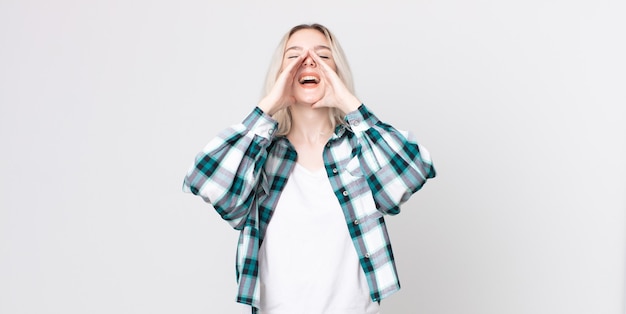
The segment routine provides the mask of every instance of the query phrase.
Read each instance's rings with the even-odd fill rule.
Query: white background
[[[388,218],[403,289],[383,302],[383,313],[533,313],[624,313],[626,174],[626,117],[625,6],[624,1],[544,0],[517,1],[459,0],[397,2],[387,1],[246,2],[121,0],[59,1],[1,0],[0,15],[0,313],[237,313],[234,262],[237,233],[199,198],[180,192],[182,179],[194,156],[218,130],[240,121],[257,103],[270,57],[281,36],[294,24],[318,21],[333,30],[344,47],[354,72],[358,96],[384,121],[414,132],[431,153],[439,174],[408,202],[399,216]]]

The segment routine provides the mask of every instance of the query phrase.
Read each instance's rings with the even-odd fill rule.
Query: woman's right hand
[[[282,70],[277,79],[271,91],[259,102],[258,107],[270,116],[278,111],[295,103],[295,99],[292,93],[292,86],[298,69],[308,52],[303,50],[303,53],[290,61]]]

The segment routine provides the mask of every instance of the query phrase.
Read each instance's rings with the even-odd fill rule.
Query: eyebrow
[[[333,51],[327,46],[323,45],[318,45],[314,47],[314,50],[320,50],[325,49]],[[290,50],[303,50],[303,48],[299,46],[293,46],[288,48],[284,51],[286,52]]]

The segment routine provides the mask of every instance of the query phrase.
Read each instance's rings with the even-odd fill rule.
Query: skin
[[[287,137],[298,153],[297,162],[309,170],[317,170],[324,166],[322,155],[324,146],[332,134],[332,127],[328,117],[330,108],[337,108],[346,113],[356,110],[361,103],[345,86],[336,73],[336,67],[328,41],[324,35],[315,29],[303,29],[294,33],[287,42],[280,74],[273,89],[259,103],[258,107],[271,116],[282,108],[290,107],[292,118],[292,127]],[[303,75],[319,77],[319,83],[314,85],[303,85],[298,81]]]

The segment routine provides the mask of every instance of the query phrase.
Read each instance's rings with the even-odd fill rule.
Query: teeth
[[[317,83],[320,81],[314,76],[304,76],[298,81],[301,83],[309,82],[313,82]]]

